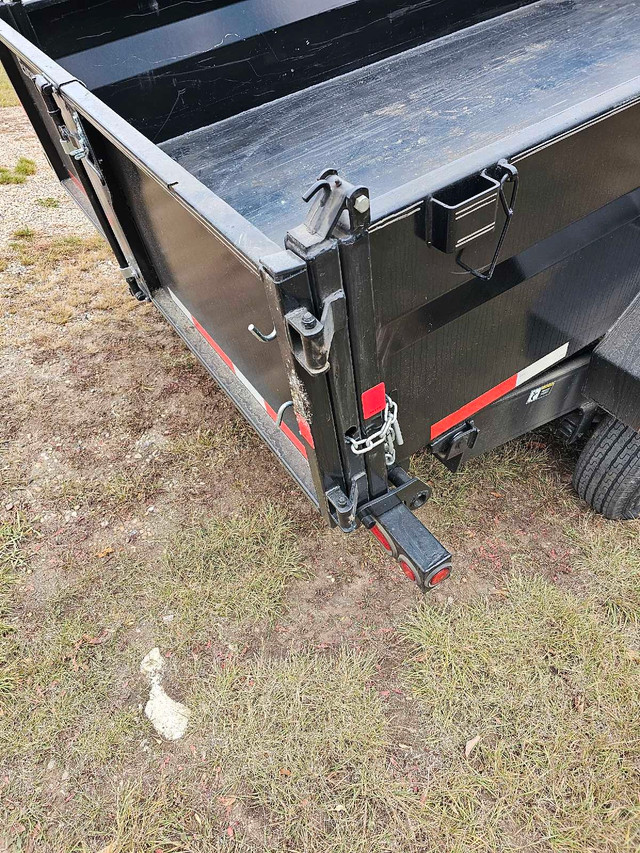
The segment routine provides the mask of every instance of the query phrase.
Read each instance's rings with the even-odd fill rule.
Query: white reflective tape
[[[524,384],[531,379],[549,368],[566,357],[569,347],[569,341],[555,350],[522,370],[517,374],[516,383],[516,387]]]
[[[176,296],[170,288],[167,288],[169,294],[172,300],[180,310],[187,318],[190,322],[194,322],[191,314]]]
[[[251,394],[264,408],[265,406],[265,399],[261,396],[257,390],[237,367],[234,363],[234,370],[235,374],[245,387]]]

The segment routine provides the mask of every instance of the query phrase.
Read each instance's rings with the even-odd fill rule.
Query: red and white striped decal
[[[207,331],[180,301],[170,288],[167,288],[172,300],[184,315],[245,387],[254,398],[265,410],[274,422],[277,420],[277,413],[261,395],[229,357],[215,341]],[[283,421],[280,428],[302,455],[307,459],[307,450],[301,441]],[[300,432],[310,446],[314,446],[309,424],[302,418],[296,415]]]
[[[484,393],[456,411],[434,424],[431,428],[431,436],[432,440],[473,415],[482,409],[549,368],[566,357],[569,347],[569,341],[553,351]]]

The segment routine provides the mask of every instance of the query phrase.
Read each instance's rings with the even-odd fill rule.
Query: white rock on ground
[[[172,699],[165,691],[161,684],[164,665],[164,660],[158,648],[154,648],[143,659],[140,666],[140,671],[150,681],[150,695],[144,709],[145,714],[159,735],[171,741],[181,738],[185,733],[190,715],[190,709],[183,704]]]

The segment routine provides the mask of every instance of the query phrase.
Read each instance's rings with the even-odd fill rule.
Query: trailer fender
[[[585,395],[627,426],[640,432],[640,293],[629,307],[607,333],[593,353],[587,376],[584,391]]]

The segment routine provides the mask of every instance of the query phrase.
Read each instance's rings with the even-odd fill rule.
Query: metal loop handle
[[[275,326],[270,333],[266,335],[259,330],[253,323],[248,326],[248,331],[261,342],[266,343],[275,339],[277,335],[277,332]]]
[[[498,167],[502,169],[503,173],[500,179],[499,196],[503,211],[506,217],[498,243],[491,263],[487,272],[483,273],[466,265],[462,260],[462,256],[464,249],[459,252],[456,258],[456,263],[467,272],[484,281],[488,281],[492,278],[498,263],[499,257],[513,217],[519,186],[519,175],[516,167],[505,160],[498,161]],[[508,182],[513,184],[510,202],[507,203],[504,187]]]

